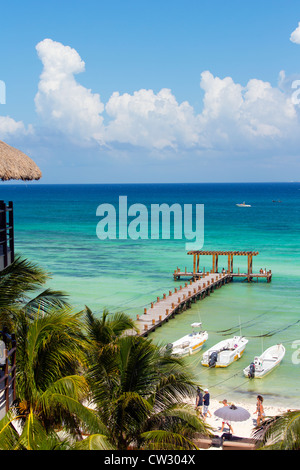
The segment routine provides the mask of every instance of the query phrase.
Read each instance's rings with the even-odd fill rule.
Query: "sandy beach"
[[[256,425],[257,414],[254,414],[256,410],[256,402],[254,399],[253,403],[241,402],[234,402],[235,406],[240,406],[248,410],[250,414],[250,418],[243,422],[232,422],[231,425],[235,436],[248,438],[252,437],[252,433]],[[211,418],[208,414],[206,421],[213,429],[213,434],[222,436],[222,432],[229,432],[228,426],[225,425],[224,429],[221,433],[222,420],[214,415],[214,412],[219,408],[223,406],[219,400],[210,400],[209,410],[211,414]],[[269,406],[264,406],[265,416],[268,417],[277,416],[275,415],[281,414],[288,410],[288,408]],[[230,400],[227,401],[230,403]]]

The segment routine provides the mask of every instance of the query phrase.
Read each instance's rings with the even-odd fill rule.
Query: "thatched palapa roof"
[[[0,179],[4,180],[37,180],[41,178],[42,174],[40,170],[33,160],[21,151],[10,146],[4,142],[0,140]]]

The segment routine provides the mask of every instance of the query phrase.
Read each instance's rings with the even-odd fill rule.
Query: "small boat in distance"
[[[193,330],[190,334],[186,335],[172,343],[166,344],[166,350],[170,352],[174,356],[179,356],[181,357],[194,354],[201,350],[203,345],[206,341],[208,339],[208,335],[207,331],[201,331],[202,323],[191,323]],[[200,330],[195,332],[195,328]]]
[[[240,358],[244,352],[248,339],[242,336],[234,336],[234,337],[220,342],[208,350],[203,354],[203,358],[201,362],[203,366],[210,367],[227,367],[232,363]]]
[[[245,201],[242,203],[236,204],[237,207],[251,207],[251,205],[250,204],[246,204]]]
[[[262,378],[274,369],[278,365],[279,365],[283,358],[285,354],[285,348],[281,343],[276,345],[272,346],[266,350],[259,356],[255,357],[253,362],[249,366],[244,369],[244,376],[251,378]]]

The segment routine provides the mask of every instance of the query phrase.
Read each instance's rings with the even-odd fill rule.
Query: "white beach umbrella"
[[[218,409],[214,412],[214,415],[226,421],[238,422],[245,421],[250,418],[250,414],[245,408],[236,406],[234,405],[230,405],[232,406],[224,406]]]

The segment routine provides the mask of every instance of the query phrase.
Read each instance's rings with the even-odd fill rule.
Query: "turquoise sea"
[[[128,196],[128,206],[135,203],[143,204],[150,209],[150,204],[204,204],[204,250],[251,250],[260,252],[254,259],[254,271],[264,268],[271,269],[273,274],[271,284],[264,281],[250,283],[237,281],[223,287],[155,331],[150,337],[159,344],[168,343],[188,333],[192,322],[201,321],[209,334],[206,349],[225,338],[220,331],[231,328],[238,334],[240,324],[242,333],[249,339],[244,356],[226,369],[205,369],[200,364],[202,352],[187,359],[200,385],[209,387],[212,398],[256,402],[257,392],[264,396],[266,405],[300,406],[300,321],[300,249],[300,183],[190,184],[88,185],[46,185],[33,183],[1,184],[0,199],[14,201],[16,251],[53,274],[48,286],[66,291],[74,308],[80,309],[85,305],[100,313],[106,307],[112,312],[123,311],[133,318],[158,297],[179,285],[172,277],[175,267],[192,269],[192,258],[186,254],[185,246],[186,240],[141,239],[135,240],[100,240],[95,233],[100,218],[96,216],[97,206],[108,202],[117,208],[119,196]],[[286,354],[280,366],[264,379],[250,381],[243,376],[242,371],[262,350],[281,341],[286,346]],[[246,269],[247,258],[235,257],[233,269]],[[211,257],[202,257],[199,268],[211,269]],[[227,266],[227,257],[219,257],[219,269]],[[252,208],[238,208],[235,204],[245,200]],[[273,336],[259,337],[271,331]]]

